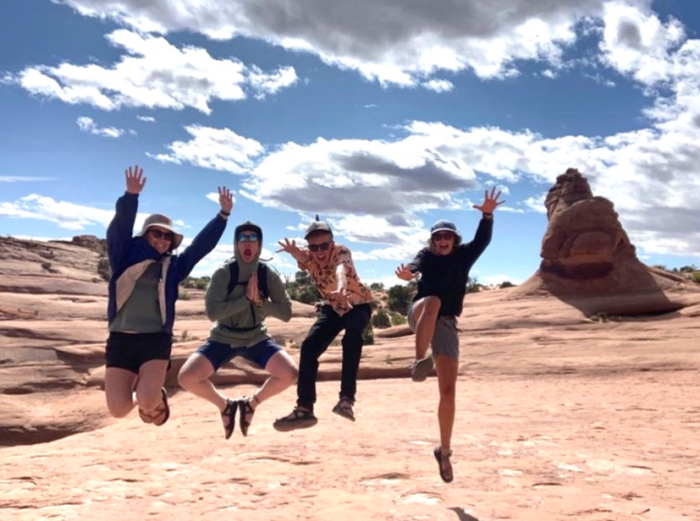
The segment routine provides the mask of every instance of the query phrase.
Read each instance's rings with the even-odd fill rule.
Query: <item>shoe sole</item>
[[[318,419],[314,418],[313,420],[309,419],[305,420],[298,420],[294,422],[284,423],[280,423],[276,422],[272,425],[274,429],[280,432],[287,432],[299,429],[309,428],[314,426],[318,423]]]
[[[345,414],[340,410],[336,408],[335,408],[331,411],[335,414],[350,421],[355,422],[356,420],[354,416],[350,416]]]
[[[422,382],[426,380],[432,370],[434,366],[432,358],[426,358],[419,361],[414,367],[411,373],[411,377],[414,382]]]

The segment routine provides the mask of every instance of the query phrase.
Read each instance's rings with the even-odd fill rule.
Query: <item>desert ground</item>
[[[103,396],[106,284],[94,276],[98,256],[74,245],[57,243],[49,246],[6,248],[0,262],[0,517],[3,521],[70,520],[200,520],[237,519],[284,520],[613,521],[698,521],[700,512],[700,300],[692,291],[679,311],[649,316],[592,316],[550,295],[521,296],[515,287],[467,295],[460,323],[462,357],[453,445],[454,483],[442,483],[432,451],[438,442],[436,377],[419,384],[411,381],[406,367],[412,358],[413,339],[402,326],[375,332],[375,343],[364,348],[354,424],[331,413],[339,389],[340,347],[334,344],[322,358],[317,427],[289,433],[275,432],[271,422],[290,411],[296,398],[293,388],[261,405],[246,439],[238,431],[226,442],[216,409],[177,388],[176,373],[186,357],[206,338],[210,325],[204,316],[201,292],[191,291],[189,300],[179,302],[173,366],[168,379],[172,417],[162,428],[143,424],[135,411],[122,421],[108,417]],[[269,320],[270,331],[297,360],[299,345],[313,320],[313,308],[296,303],[290,323]],[[231,397],[247,393],[264,379],[263,373],[246,365],[230,365],[215,379]]]

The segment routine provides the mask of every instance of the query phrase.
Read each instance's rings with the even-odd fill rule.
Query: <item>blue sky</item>
[[[1,4],[0,15],[0,234],[51,239],[87,234],[103,237],[117,198],[124,190],[123,170],[134,163],[143,167],[148,180],[140,201],[140,218],[157,211],[173,217],[189,240],[217,212],[216,186],[229,186],[236,198],[231,225],[216,251],[200,264],[194,274],[209,274],[232,253],[232,225],[249,219],[263,226],[267,253],[282,273],[294,274],[292,259],[274,252],[278,239],[299,238],[316,212],[332,224],[338,241],[351,247],[361,276],[369,282],[399,283],[392,271],[422,247],[434,220],[453,219],[466,238],[472,237],[480,215],[471,208],[491,185],[503,189],[507,202],[497,213],[493,242],[472,271],[481,283],[522,282],[538,268],[541,241],[547,225],[542,197],[567,167],[578,168],[589,180],[594,194],[610,198],[642,261],[671,267],[700,263],[700,3],[694,0],[560,0],[506,0],[446,2],[300,0],[283,2],[267,0],[26,0]]]

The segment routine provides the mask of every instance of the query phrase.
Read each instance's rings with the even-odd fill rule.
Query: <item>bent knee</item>
[[[425,298],[425,310],[431,313],[437,314],[439,312],[441,305],[441,299],[436,296],[430,296]]]
[[[201,379],[193,372],[185,370],[181,370],[178,374],[178,382],[180,386],[187,390],[198,383]]]
[[[108,410],[111,416],[115,418],[123,418],[127,416],[133,407],[133,403],[122,403],[116,404],[107,402]]]

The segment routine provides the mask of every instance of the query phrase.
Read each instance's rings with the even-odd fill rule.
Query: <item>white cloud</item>
[[[0,217],[40,220],[53,223],[64,229],[73,230],[83,230],[87,227],[94,226],[104,227],[106,234],[106,229],[114,216],[114,210],[93,207],[65,201],[58,201],[51,197],[35,194],[31,194],[14,201],[0,201]],[[139,212],[136,217],[134,231],[140,230],[149,214]],[[173,220],[174,224],[180,228],[189,228],[183,220]]]
[[[85,206],[63,201],[58,201],[52,198],[35,194],[31,194],[13,202],[0,202],[0,215],[5,217],[42,220],[54,223],[65,229],[74,230],[81,230],[88,226],[99,225],[106,227],[114,216],[114,211]]]
[[[454,87],[453,83],[447,80],[438,80],[434,79],[423,83],[424,88],[431,90],[439,93],[452,91]]]
[[[241,174],[247,173],[253,165],[253,159],[264,152],[264,147],[255,140],[243,137],[228,129],[218,129],[196,125],[184,127],[186,131],[194,138],[189,141],[176,141],[167,146],[171,153],[157,154],[148,153],[147,155],[162,162],[169,162],[177,164],[188,163],[199,167]]]
[[[69,104],[87,104],[103,110],[116,110],[122,107],[135,107],[180,109],[191,107],[207,114],[211,112],[209,102],[214,99],[230,101],[243,100],[246,96],[245,88],[250,88],[258,96],[273,94],[282,88],[295,84],[297,77],[293,68],[286,67],[267,75],[256,67],[248,68],[237,60],[213,58],[205,49],[194,47],[177,48],[162,37],[144,35],[121,29],[106,35],[110,43],[126,52],[117,63],[110,67],[91,64],[82,66],[65,63],[55,66],[34,66],[26,68],[9,79],[34,95],[58,99]]]
[[[438,71],[460,71],[469,68],[482,78],[508,77],[517,74],[514,64],[519,60],[537,60],[559,67],[563,49],[575,42],[577,25],[588,17],[602,17],[604,0],[581,0],[574,2],[563,0],[504,0],[425,3],[396,0],[361,0],[329,3],[322,0],[301,0],[291,5],[273,0],[244,0],[237,2],[222,0],[180,0],[175,9],[171,0],[110,0],[59,0],[88,16],[108,17],[144,32],[195,31],[220,40],[243,36],[266,41],[292,50],[316,54],[326,63],[353,70],[384,85],[415,86]],[[648,0],[628,0],[629,3],[645,4]]]
[[[150,116],[144,116],[138,115],[136,116],[139,121],[146,122],[151,122],[151,123],[156,121],[154,117]]]
[[[127,132],[123,129],[112,127],[98,127],[94,120],[88,117],[79,117],[76,122],[81,131],[90,133],[91,134],[111,138],[119,138]],[[129,131],[130,133],[135,134],[135,131]]]
[[[54,180],[56,178],[49,177],[27,176],[10,176],[0,175],[0,183],[5,183],[28,182],[37,182]]]

